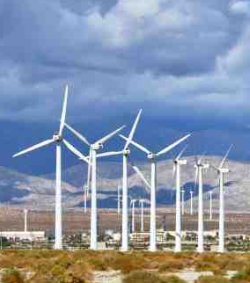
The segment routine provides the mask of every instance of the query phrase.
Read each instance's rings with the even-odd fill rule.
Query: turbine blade
[[[80,159],[85,161],[88,164],[91,162],[78,150],[66,140],[64,139],[63,138],[63,142],[68,149],[75,155],[79,157]]]
[[[198,167],[196,167],[195,172],[195,185],[194,190],[196,188],[198,177]]]
[[[198,162],[200,165],[203,159],[206,154],[206,151],[204,151],[201,156],[198,160]]]
[[[146,179],[143,174],[137,166],[132,166],[134,170],[138,175],[144,183],[145,184],[147,188],[149,188],[150,191],[151,189],[151,187],[149,183]]]
[[[170,145],[166,147],[155,155],[159,156],[168,152],[178,145],[179,144],[185,140],[190,137],[191,134],[189,134],[176,141]]]
[[[124,127],[125,129],[125,125],[123,125],[123,126],[119,128],[107,135],[97,141],[96,142],[96,143],[100,143],[102,144],[106,142],[106,141],[110,139],[115,135],[120,132]]]
[[[65,88],[64,99],[62,111],[60,122],[59,134],[61,137],[64,128],[66,116],[67,105],[68,97],[68,85],[66,85]]]
[[[176,171],[176,164],[174,162],[173,169],[173,171],[172,174],[174,178]]]
[[[53,143],[54,142],[56,141],[53,139],[48,139],[50,140],[46,140],[30,147],[19,152],[13,155],[13,159],[14,158],[18,156],[20,156],[27,153],[35,150],[48,145]]]
[[[90,148],[89,157],[89,161],[90,161],[88,165],[88,169],[87,180],[87,184],[88,190],[87,197],[89,194],[90,185],[91,179],[91,170],[92,156],[92,151]]]
[[[132,140],[129,142],[132,144],[140,150],[146,153],[146,154],[150,154],[150,151],[143,146]],[[119,135],[121,138],[127,141],[128,139],[128,138],[122,135]]]
[[[102,157],[115,156],[123,154],[123,151],[113,151],[109,152],[102,153],[95,155],[98,157],[96,158]]]
[[[137,127],[138,123],[139,122],[142,111],[142,109],[140,109],[139,113],[137,115],[131,130],[125,145],[124,148],[125,151],[128,147],[130,143],[133,139],[135,131]]]
[[[224,157],[221,162],[219,166],[220,169],[223,168],[225,162],[233,146],[232,144],[231,144]]]
[[[186,145],[181,151],[176,158],[176,160],[179,160],[182,156],[186,149],[187,149],[188,145]]]
[[[215,165],[210,164],[210,167],[216,171],[217,173],[219,170],[220,169],[214,166]]]
[[[86,138],[81,134],[69,125],[66,123],[65,122],[65,127],[70,131],[83,142],[87,145],[90,146],[90,144]]]

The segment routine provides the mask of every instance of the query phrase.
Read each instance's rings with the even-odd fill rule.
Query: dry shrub
[[[17,270],[13,268],[8,269],[4,270],[4,271],[2,275],[1,282],[4,283],[24,283],[24,280],[20,272]]]
[[[135,270],[142,270],[144,261],[140,254],[134,255],[127,254],[123,254],[119,253],[114,259],[114,261],[112,267],[112,268],[116,270],[120,270],[124,273],[128,273]]]
[[[172,276],[165,277],[163,282],[166,283],[185,283],[187,282],[183,280],[176,276],[172,275]]]
[[[185,267],[185,263],[179,260],[170,260],[162,264],[159,268],[159,272],[174,271],[182,269]]]
[[[165,281],[158,276],[152,273],[144,271],[134,271],[129,274],[123,279],[123,283],[165,283]]]
[[[222,276],[202,276],[197,280],[194,282],[198,283],[230,283],[230,280]]]
[[[176,276],[171,276],[165,277],[163,278],[158,275],[157,274],[144,271],[134,271],[129,274],[123,279],[123,283],[185,283],[185,281],[181,279]]]
[[[236,283],[246,283],[250,282],[250,267],[246,268],[245,268],[240,271],[234,276],[233,277],[231,280],[231,282]]]

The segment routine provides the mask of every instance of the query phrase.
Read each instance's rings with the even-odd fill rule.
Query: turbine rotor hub
[[[156,158],[156,154],[152,153],[149,153],[148,155],[148,159],[153,160]]]
[[[92,149],[94,150],[98,150],[103,148],[103,144],[101,143],[96,143],[92,145]]]
[[[56,142],[60,143],[58,142],[62,142],[63,138],[62,136],[57,133],[56,132],[53,136],[53,138]]]
[[[125,149],[123,152],[123,155],[127,156],[132,152],[128,149]]]

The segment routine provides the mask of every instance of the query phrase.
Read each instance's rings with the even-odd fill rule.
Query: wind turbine
[[[211,191],[213,190],[209,191],[209,219],[212,220],[213,216],[213,202],[212,204],[213,196],[213,191]]]
[[[147,201],[144,199],[140,199],[139,202],[141,210],[141,217],[140,221],[141,219],[141,224],[140,226],[141,232],[144,232],[144,203]]]
[[[28,214],[28,209],[24,209],[23,213],[24,211],[24,232],[27,232],[28,230],[28,223],[27,225],[28,221],[27,222]]]
[[[88,191],[88,186],[86,183],[84,186],[84,211],[86,214],[87,210],[87,205]]]
[[[132,199],[130,203],[130,205],[132,208],[132,233],[136,232],[135,231],[135,203],[138,201],[136,199]]]
[[[204,232],[203,213],[203,170],[209,168],[209,164],[205,163],[202,163],[202,158],[201,158],[197,160],[195,166],[196,173],[195,180],[195,184],[197,181],[197,177],[198,179],[198,187],[199,185],[198,194],[198,243],[197,252],[202,253],[204,252]]]
[[[224,167],[225,162],[231,150],[233,145],[231,145],[228,150],[221,162],[218,168],[213,166],[211,167],[215,168],[219,176],[219,222],[219,241],[218,252],[223,253],[224,253],[225,249],[224,238],[224,230],[225,222],[224,224],[225,219],[224,210],[224,178],[225,174],[229,173],[229,169]]]
[[[194,191],[190,190],[190,215],[193,215],[193,192]]]
[[[169,145],[157,153],[153,153],[143,146],[136,142],[132,140],[130,142],[137,148],[147,154],[147,157],[151,164],[151,181],[150,186],[140,170],[135,165],[134,168],[138,174],[144,182],[146,186],[150,188],[150,241],[149,250],[153,252],[154,251],[156,251],[156,191],[157,177],[156,175],[157,171],[156,166],[156,162],[157,158],[164,154],[165,154],[171,150],[190,136],[190,134],[189,134]],[[128,138],[122,135],[120,135],[121,137],[127,141],[128,141]]]
[[[174,160],[174,165],[173,169],[175,174],[176,180],[176,224],[175,243],[175,252],[180,252],[181,250],[181,239],[182,235],[181,226],[181,204],[180,200],[181,196],[181,166],[187,164],[187,160],[181,159],[182,156],[185,150],[185,147]]]
[[[123,164],[122,191],[122,241],[121,250],[124,251],[128,251],[129,247],[128,242],[129,238],[128,221],[128,175],[127,171],[128,165],[128,160],[130,153],[129,146],[134,136],[137,126],[139,122],[142,111],[142,109],[140,109],[136,117],[130,132],[128,138],[122,151],[115,151],[98,154],[98,158],[100,157],[104,157],[122,155],[123,159]]]
[[[88,171],[88,186],[89,188],[90,178],[91,180],[91,230],[90,249],[95,250],[97,250],[97,202],[96,181],[96,170],[97,152],[101,149],[102,149],[105,142],[106,142],[122,130],[125,126],[123,126],[119,128],[98,140],[91,144],[85,137],[72,127],[66,123],[65,124],[66,128],[70,131],[79,139],[89,147],[89,159],[90,161]]]
[[[185,209],[184,197],[185,191],[184,189],[181,190],[182,202],[182,215],[186,214],[185,213],[184,209]]]
[[[54,249],[62,249],[62,221],[61,186],[61,149],[62,143],[73,153],[81,157],[85,162],[89,163],[88,159],[83,155],[74,147],[63,137],[63,133],[65,124],[67,105],[68,95],[68,87],[66,84],[65,90],[63,106],[61,116],[59,130],[54,134],[52,138],[39,143],[21,151],[12,156],[15,157],[22,155],[51,144],[56,144],[56,182],[55,205],[55,242]]]
[[[120,185],[118,185],[117,190],[117,212],[119,216],[120,214],[121,201],[120,190],[121,189]]]

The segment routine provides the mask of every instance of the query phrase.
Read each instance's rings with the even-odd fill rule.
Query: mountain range
[[[15,208],[27,208],[35,210],[50,210],[54,209],[54,174],[49,174],[38,176],[32,176],[28,174],[20,173],[14,170],[4,167],[0,167],[0,198],[1,206],[7,206]],[[245,212],[249,211],[250,195],[250,181],[249,177],[250,167],[250,163],[239,161],[228,160],[226,164],[230,170],[225,182],[225,202],[226,210],[231,211]],[[98,196],[98,207],[105,208],[115,208],[117,205],[117,188],[121,181],[122,172],[121,162],[98,160],[97,184]],[[83,185],[86,181],[87,171],[87,166],[83,163],[69,167],[62,172],[63,184],[63,207],[66,209],[82,209],[84,197],[83,190]],[[158,179],[157,190],[157,207],[174,207],[175,203],[175,182],[173,174],[173,159],[159,161],[157,165],[157,175]],[[187,156],[188,165],[182,167],[181,175],[183,187],[185,191],[185,196],[186,210],[189,206],[190,198],[190,190],[194,190],[194,210],[197,206],[197,184],[194,183],[195,175],[195,156]],[[204,174],[204,193],[205,209],[208,209],[209,201],[209,191],[213,189],[213,200],[214,210],[218,209],[218,175],[211,166]],[[130,164],[128,172],[129,196],[136,199],[143,198],[149,199],[149,193],[146,189]],[[142,161],[135,162],[149,180],[150,174],[150,168],[149,163]],[[221,156],[206,156],[206,161],[216,167],[220,162]]]

